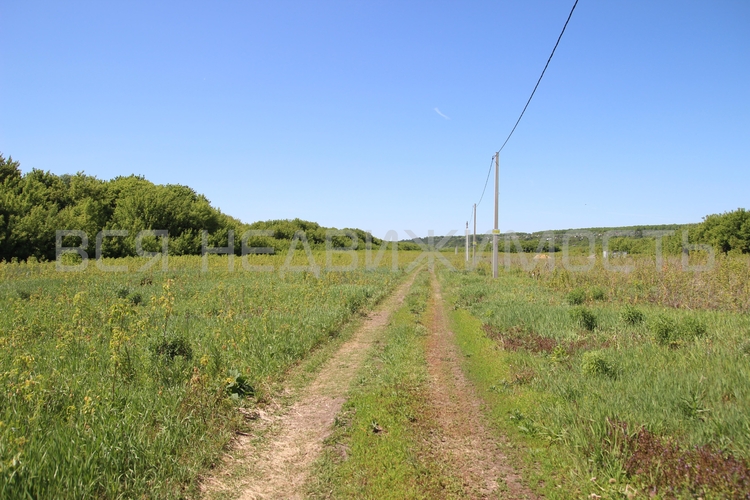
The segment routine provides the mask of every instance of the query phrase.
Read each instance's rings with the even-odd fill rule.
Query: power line
[[[492,170],[494,158],[494,154],[491,159],[490,166],[488,172],[486,181],[483,189],[482,194],[477,205],[478,206],[480,205],[486,190],[486,189]]]
[[[576,7],[579,0],[575,0],[574,4],[564,25],[555,45],[535,86],[529,98],[520,115],[513,128],[498,152],[502,151],[505,146],[516,129],[521,120],[539,85],[554,54]]]
[[[535,86],[520,115],[509,134],[502,145],[497,152],[496,155],[502,151],[515,131],[531,101],[547,69],[564,33],[578,3],[578,0],[575,0],[570,12],[547,61]],[[476,205],[478,207],[483,199],[489,180],[492,170],[495,155],[493,154],[483,190],[479,200]],[[473,210],[469,220],[473,220],[474,214]]]
[[[486,189],[492,170],[493,163],[494,159],[494,154],[491,159],[490,166],[489,168],[487,177],[482,194],[479,200],[480,201],[476,203],[477,208],[478,207],[482,200],[485,193]],[[473,206],[472,211],[472,212],[469,219],[470,222],[474,220],[475,212]]]

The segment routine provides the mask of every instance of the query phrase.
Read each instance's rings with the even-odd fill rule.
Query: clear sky
[[[157,1],[5,1],[0,4],[3,40],[0,44],[0,152],[21,162],[24,172],[36,168],[60,174],[81,171],[104,179],[136,173],[156,183],[183,183],[206,195],[219,209],[244,221],[299,217],[329,226],[370,228],[379,237],[390,229],[439,234],[462,229],[482,191],[491,157],[507,136],[537,80],[572,5],[572,0],[454,1],[223,1],[219,2]],[[750,4],[748,0],[581,0],[531,105],[501,156],[500,230],[528,231],[577,227],[698,222],[704,215],[750,206]],[[480,232],[492,228],[492,180],[476,217]]]

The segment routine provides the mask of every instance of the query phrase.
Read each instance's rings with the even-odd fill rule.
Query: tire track
[[[440,430],[433,446],[442,450],[453,465],[455,473],[462,478],[465,493],[468,498],[536,499],[540,498],[522,483],[521,477],[508,462],[507,458],[498,447],[498,438],[490,433],[481,410],[481,402],[473,387],[464,375],[459,362],[460,354],[446,318],[439,282],[432,274],[432,303],[431,334],[427,343],[427,358],[430,377],[430,397]]]
[[[321,453],[323,442],[329,435],[336,415],[340,412],[351,383],[375,341],[381,337],[391,315],[403,301],[416,276],[416,272],[368,316],[363,325],[325,363],[313,382],[305,388],[299,400],[284,414],[275,418],[268,433],[258,444],[248,439],[241,441],[234,455],[239,455],[247,474],[240,483],[236,497],[244,500],[267,499],[291,499],[302,498],[303,488],[312,464]],[[227,490],[220,484],[210,489]]]

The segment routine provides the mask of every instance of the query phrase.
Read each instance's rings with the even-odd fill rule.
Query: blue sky
[[[23,171],[37,168],[61,174],[79,171],[104,179],[137,173],[156,183],[183,183],[206,195],[220,209],[245,221],[300,217],[329,226],[370,228],[377,237],[390,229],[439,234],[462,229],[482,191],[492,154],[501,146],[532,90],[572,5],[572,1],[530,0],[471,2],[336,1],[282,2],[2,2],[0,8],[4,34],[0,50],[0,152],[21,162]],[[500,230],[528,231],[579,227],[696,222],[707,214],[750,206],[750,1],[581,0],[533,101],[501,156]],[[492,181],[477,216],[480,232],[492,227]]]

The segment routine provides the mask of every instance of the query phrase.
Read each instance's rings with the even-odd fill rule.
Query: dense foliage
[[[726,253],[733,251],[737,253],[750,253],[750,212],[740,208],[735,211],[718,214],[714,214],[704,217],[704,221],[695,230],[695,236],[700,240],[713,245],[716,250]]]
[[[94,257],[96,250],[96,235],[103,230],[127,230],[127,236],[102,238],[102,255],[106,257],[136,256],[136,237],[141,230],[167,230],[169,255],[196,255],[202,253],[202,231],[208,231],[207,246],[227,246],[229,231],[234,231],[234,252],[239,255],[242,251],[242,237],[246,230],[268,231],[268,235],[247,237],[246,247],[272,248],[276,252],[287,250],[298,231],[303,231],[311,248],[325,248],[327,228],[300,219],[267,221],[247,225],[211,206],[208,199],[188,187],[180,185],[156,185],[142,177],[133,175],[106,181],[81,173],[61,176],[35,169],[25,174],[21,173],[19,162],[0,156],[0,260],[26,260],[31,257],[40,260],[54,260],[56,256],[56,230],[77,230],[85,232],[88,238],[88,255]],[[352,247],[351,236],[356,236],[360,246],[366,243],[365,231],[352,229],[330,235],[331,247]],[[159,242],[152,236],[143,239],[143,248],[147,251],[159,250]],[[80,238],[68,236],[63,242],[64,246],[76,246],[81,244]],[[298,249],[303,249],[304,243],[299,236]]]

